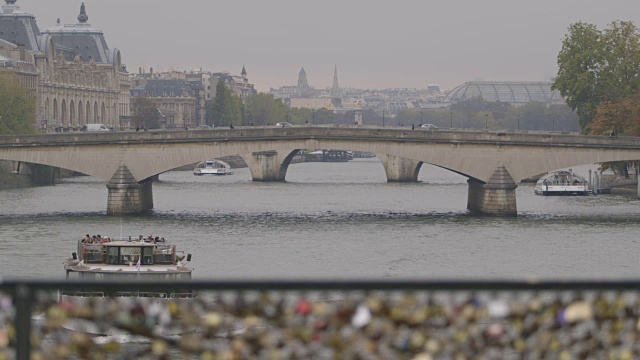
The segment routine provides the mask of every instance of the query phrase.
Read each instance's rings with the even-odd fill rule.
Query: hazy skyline
[[[304,2],[291,0],[260,1],[256,0],[237,1],[95,0],[85,0],[90,26],[104,32],[110,48],[118,48],[130,73],[138,72],[138,67],[189,70],[195,68],[239,74],[244,63],[250,80],[261,92],[270,88],[296,84],[299,70],[304,65],[310,85],[320,89],[332,86],[334,63],[338,66],[340,87],[375,88],[406,87],[424,88],[432,82],[447,90],[466,81],[480,80],[497,81],[547,81],[557,73],[556,58],[568,26],[577,21],[593,23],[602,28],[615,20],[636,21],[640,13],[640,2],[628,0],[597,1],[591,0],[541,0],[528,2],[505,0],[435,2],[411,0],[378,3],[362,0]],[[58,17],[62,23],[75,23],[82,0],[17,0],[21,10],[34,14],[41,29],[54,26]]]

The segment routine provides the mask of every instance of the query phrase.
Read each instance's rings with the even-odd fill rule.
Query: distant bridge
[[[416,181],[420,166],[425,162],[456,172],[469,178],[468,208],[482,213],[514,217],[517,213],[515,193],[516,183],[523,179],[553,170],[574,166],[612,161],[640,160],[640,138],[624,137],[585,136],[567,133],[512,131],[437,130],[351,126],[338,126],[260,127],[182,131],[96,132],[0,137],[0,159],[48,165],[76,171],[106,180],[109,191],[108,214],[139,213],[153,208],[151,179],[156,175],[175,168],[212,158],[239,155],[246,161],[254,181],[284,181],[288,166],[299,149],[344,149],[376,153],[381,159],[389,181]]]

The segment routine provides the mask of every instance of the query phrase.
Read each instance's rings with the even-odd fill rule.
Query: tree
[[[582,131],[588,133],[597,109],[600,104],[607,102],[615,102],[638,92],[640,85],[640,33],[633,23],[616,21],[608,28],[601,32],[595,25],[579,22],[571,25],[568,32],[563,41],[561,50],[558,56],[557,61],[559,68],[557,76],[551,88],[559,90],[571,109],[577,112]]]
[[[640,136],[640,109],[640,96],[633,96],[614,103],[609,103],[599,106],[591,125],[591,133],[597,135],[617,135]]]
[[[256,125],[262,125],[273,124],[284,121],[288,108],[288,107],[279,100],[274,98],[273,94],[260,93],[250,96],[247,100],[246,109],[245,111],[247,115],[248,121],[253,123]]]
[[[21,85],[17,76],[6,72],[0,71],[0,134],[5,135],[30,134],[35,132],[35,99],[24,86]]]
[[[160,113],[155,102],[149,98],[143,97],[134,97],[131,103],[133,111],[131,122],[136,128],[145,129],[156,129],[161,128],[162,123],[161,120]]]
[[[326,108],[323,108],[316,110],[314,115],[315,119],[315,124],[332,124],[336,123],[336,115],[333,111]]]
[[[222,79],[218,81],[216,88],[216,94],[212,105],[210,114],[211,116],[211,124],[220,127],[227,127],[231,125],[240,125],[242,122],[242,111],[240,98],[234,95],[231,91],[225,84],[225,83]]]

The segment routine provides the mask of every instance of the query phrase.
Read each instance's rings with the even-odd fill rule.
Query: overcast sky
[[[406,87],[425,88],[427,84],[435,83],[446,89],[472,80],[547,81],[557,72],[556,57],[569,24],[581,20],[603,27],[615,20],[637,21],[640,16],[640,0],[481,0],[455,0],[445,1],[411,0],[380,1],[372,0],[216,0],[86,0],[89,23],[104,32],[109,46],[118,48],[130,72],[137,72],[141,66],[164,70],[201,68],[239,74],[244,62],[250,79],[260,91],[268,91],[270,87],[296,84],[301,65],[305,68],[309,83],[318,89],[332,85],[334,64],[338,66],[341,87],[375,88]],[[34,14],[41,29],[53,26],[59,17],[63,23],[75,23],[82,0],[17,0],[22,10]]]

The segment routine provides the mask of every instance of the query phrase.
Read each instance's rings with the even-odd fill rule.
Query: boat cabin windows
[[[113,272],[109,273],[105,272],[72,272],[67,272],[67,279],[75,280],[90,281],[98,280],[111,281],[127,280],[136,279],[136,274],[119,272]],[[144,279],[151,281],[187,281],[191,279],[191,272],[172,272],[170,273],[144,273]]]
[[[114,265],[136,265],[142,253],[142,256],[148,252],[143,252],[143,248],[139,247],[125,246],[122,247],[118,246],[109,246],[107,253],[107,263]],[[150,265],[152,261],[152,256],[148,256],[147,260]],[[149,248],[149,249],[152,254],[153,249]],[[144,255],[143,258],[144,261]]]
[[[79,244],[79,250],[81,254],[81,260],[88,264],[90,263],[94,264],[105,263],[111,265],[122,265],[135,266],[139,260],[141,265],[170,265],[175,264],[177,260],[182,260],[183,256],[177,256],[175,245],[167,245],[143,243],[135,243],[129,242],[124,244],[120,243],[97,244]]]

